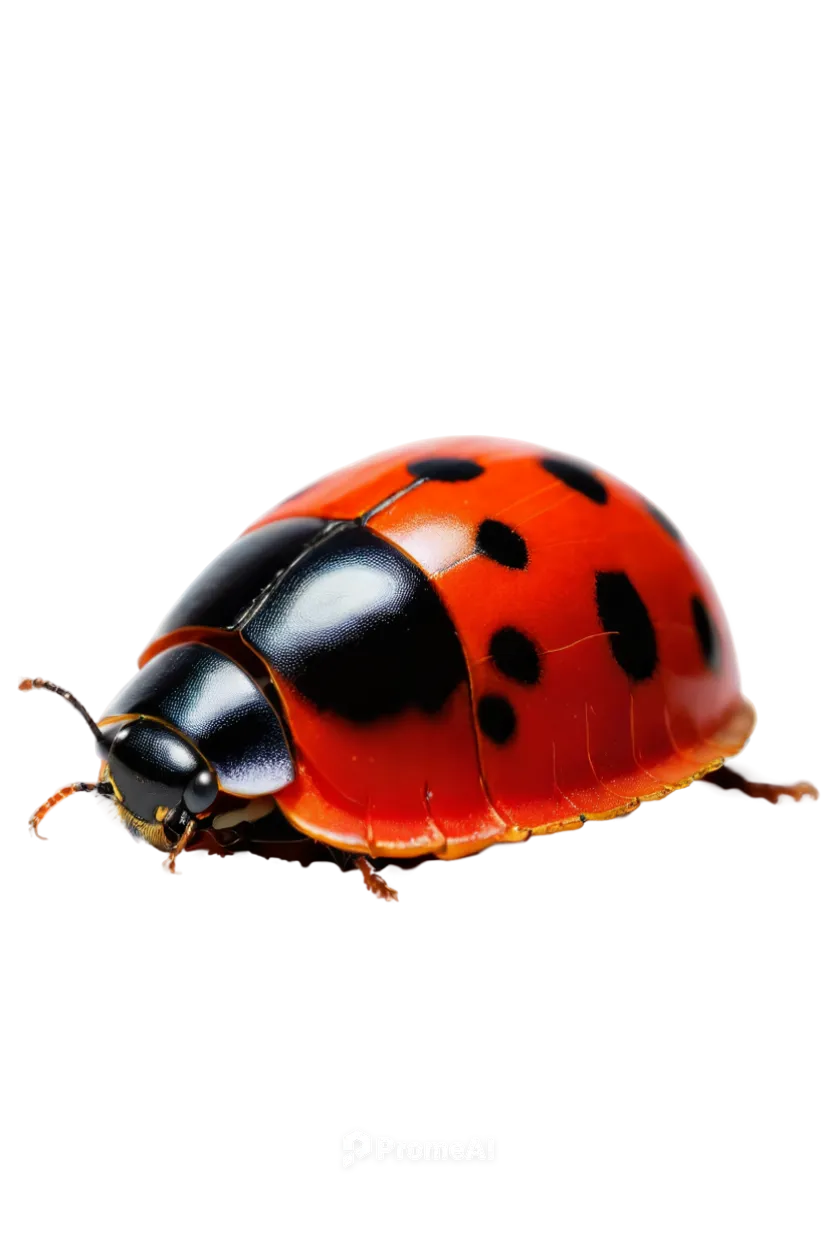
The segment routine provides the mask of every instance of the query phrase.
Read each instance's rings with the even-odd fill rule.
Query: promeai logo
[[[365,1159],[366,1155],[371,1153],[373,1142],[368,1132],[363,1132],[362,1127],[352,1127],[351,1131],[342,1136],[342,1167],[350,1167],[354,1159]]]
[[[372,1136],[360,1127],[354,1127],[342,1135],[342,1166],[345,1171],[358,1160],[374,1153],[376,1162],[383,1162],[391,1157],[397,1162],[494,1162],[494,1136],[414,1136],[410,1137]]]

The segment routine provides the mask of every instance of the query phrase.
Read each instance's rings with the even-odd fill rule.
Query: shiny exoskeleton
[[[699,778],[774,799],[815,793],[811,786],[749,785],[722,764],[740,749],[753,727],[753,710],[741,695],[731,636],[711,584],[673,524],[642,496],[599,471],[531,445],[473,438],[424,444],[380,456],[318,483],[271,511],[215,560],[184,593],[139,661],[141,668],[96,723],[82,710],[95,732],[103,762],[98,785],[72,785],[39,810],[34,823],[68,790],[94,790],[113,797],[129,827],[174,859],[183,848],[240,849],[311,859],[325,852],[360,867],[372,892],[391,896],[371,862],[461,857],[486,847],[620,815]]]

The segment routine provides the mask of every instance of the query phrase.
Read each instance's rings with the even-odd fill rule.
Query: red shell
[[[289,517],[358,518],[374,510],[365,525],[407,554],[433,581],[463,646],[469,677],[433,717],[416,710],[360,727],[318,709],[275,676],[295,748],[298,778],[275,798],[293,825],[322,841],[356,852],[407,858],[429,853],[448,859],[492,845],[619,815],[698,778],[741,749],[753,726],[754,712],[741,695],[732,641],[714,590],[694,555],[646,499],[604,473],[576,467],[561,479],[544,467],[544,458],[566,465],[556,454],[518,442],[464,438],[400,448],[334,474],[276,507],[249,530]],[[605,630],[595,579],[602,574],[637,590],[652,625],[658,657],[650,675],[631,675],[618,660],[619,633]],[[503,673],[490,651],[495,634],[509,628],[525,637],[536,653],[537,682]],[[486,518],[509,529],[524,541],[525,565],[491,560],[476,542]],[[467,481],[421,481],[406,468],[418,460],[461,457],[484,469]],[[491,706],[514,713],[516,725],[486,734]],[[151,645],[142,662],[173,641],[165,636]]]

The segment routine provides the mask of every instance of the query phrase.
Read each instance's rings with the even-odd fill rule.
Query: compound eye
[[[218,785],[214,773],[207,768],[203,768],[191,778],[183,793],[183,803],[193,815],[198,815],[209,809],[217,797],[218,791]]]

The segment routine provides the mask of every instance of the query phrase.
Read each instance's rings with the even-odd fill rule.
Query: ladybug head
[[[139,717],[106,728],[98,743],[103,762],[100,784],[110,785],[120,815],[130,830],[161,850],[170,851],[191,835],[196,817],[208,812],[218,795],[218,783],[214,771],[198,751],[181,736],[155,719]]]
[[[160,850],[176,855],[184,846],[195,829],[196,819],[209,811],[218,795],[218,783],[215,773],[202,755],[184,738],[154,718],[134,717],[101,729],[73,695],[43,679],[22,681],[20,689],[43,688],[61,695],[82,714],[95,736],[99,753],[103,761],[98,783],[73,783],[52,796],[30,819],[30,825],[37,836],[39,822],[53,806],[74,792],[93,792],[113,799],[121,818],[132,832]]]

